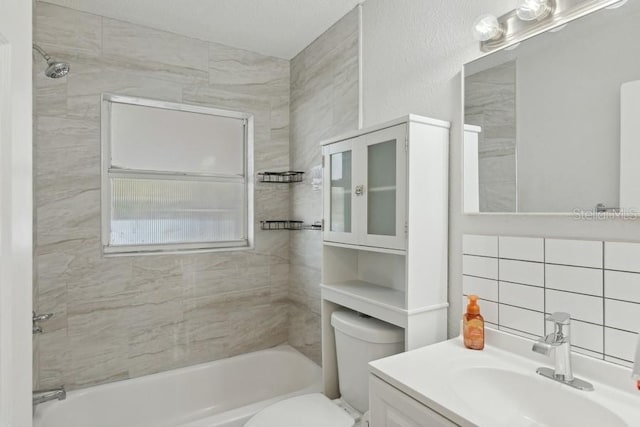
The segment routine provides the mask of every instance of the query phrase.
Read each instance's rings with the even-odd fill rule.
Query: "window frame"
[[[160,254],[249,250],[254,249],[254,114],[201,106],[135,97],[104,93],[101,97],[101,248],[104,256],[142,255]],[[180,180],[191,181],[195,180],[213,182],[244,182],[245,199],[243,224],[246,232],[245,239],[234,241],[137,245],[110,245],[112,188],[110,178],[123,178]],[[204,114],[244,120],[244,177],[235,179],[225,175],[121,169],[111,169],[111,106],[115,103]]]

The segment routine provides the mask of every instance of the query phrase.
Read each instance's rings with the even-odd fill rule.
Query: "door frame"
[[[32,301],[32,227],[33,215],[30,189],[32,184],[31,135],[31,109],[27,108],[29,117],[21,117],[27,109],[15,82],[17,58],[24,59],[24,52],[18,52],[4,36],[0,33],[0,427],[28,427],[32,426],[31,403],[32,377],[32,337],[29,331]],[[30,64],[21,72],[28,73],[30,82],[31,70]],[[32,106],[29,99],[27,106]],[[32,55],[29,49],[28,58]]]

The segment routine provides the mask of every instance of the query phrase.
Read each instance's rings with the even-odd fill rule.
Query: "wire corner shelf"
[[[300,171],[286,171],[282,172],[264,172],[258,173],[258,182],[265,183],[274,183],[287,184],[291,183],[302,182],[303,178],[304,172]]]

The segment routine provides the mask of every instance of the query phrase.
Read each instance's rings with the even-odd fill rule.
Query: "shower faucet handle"
[[[34,310],[33,315],[33,319],[32,317],[33,322],[37,322],[44,321],[48,320],[53,317],[53,313],[40,314],[36,314]]]
[[[52,316],[53,318],[53,313],[40,314],[36,314],[34,310],[32,313],[32,333],[34,334],[38,334],[43,333],[43,331],[42,327],[38,324],[39,322],[49,320]]]

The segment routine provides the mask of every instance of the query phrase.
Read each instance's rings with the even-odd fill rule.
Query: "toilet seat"
[[[268,407],[258,413],[245,424],[245,427],[298,427],[302,426],[309,427],[353,427],[355,423],[354,419],[348,415],[346,411],[340,408],[321,393],[313,393],[284,400]]]

